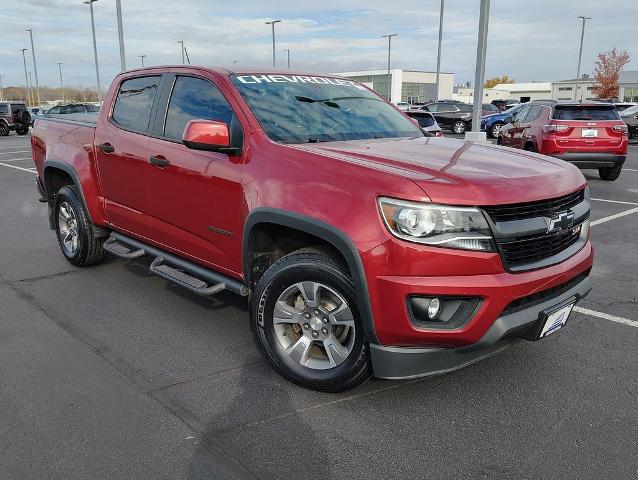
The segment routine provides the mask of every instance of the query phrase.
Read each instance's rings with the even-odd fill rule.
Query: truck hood
[[[415,182],[433,202],[463,205],[493,205],[536,201],[565,195],[574,192],[586,184],[585,179],[579,170],[567,162],[535,153],[487,144],[469,142],[446,138],[423,137],[363,140],[296,145],[291,147],[363,166],[383,172],[400,175]]]

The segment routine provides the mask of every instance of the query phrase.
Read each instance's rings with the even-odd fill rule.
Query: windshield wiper
[[[330,107],[340,109],[339,105],[329,99],[313,99],[308,97],[302,96],[295,96],[296,99],[301,102],[310,103],[322,103]]]

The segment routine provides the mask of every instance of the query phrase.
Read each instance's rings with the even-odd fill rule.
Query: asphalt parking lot
[[[374,380],[347,394],[322,394],[295,387],[272,372],[252,344],[244,300],[229,293],[204,300],[149,274],[143,262],[111,258],[97,267],[78,269],[64,261],[46,219],[46,206],[37,201],[28,137],[0,136],[0,479],[160,479],[303,479],[425,478],[440,479],[601,479],[638,479],[638,359],[638,145],[630,146],[625,170],[617,182],[602,182],[595,172],[587,172],[592,198],[592,234],[597,253],[593,273],[594,289],[561,331],[540,342],[521,342],[502,354],[446,376],[401,382]]]

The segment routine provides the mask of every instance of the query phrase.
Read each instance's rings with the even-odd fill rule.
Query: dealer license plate
[[[575,304],[576,303],[571,303],[560,308],[548,314],[540,334],[538,338],[543,338],[557,331],[564,326]]]
[[[597,138],[598,136],[598,130],[596,129],[582,129],[582,130],[581,134],[582,138]]]

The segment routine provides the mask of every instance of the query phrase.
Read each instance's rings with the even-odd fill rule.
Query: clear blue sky
[[[185,40],[193,64],[230,66],[235,59],[242,66],[269,67],[271,63],[271,28],[263,23],[273,17],[284,21],[277,25],[278,66],[285,67],[285,48],[290,48],[293,68],[322,72],[385,68],[387,43],[381,34],[399,33],[393,40],[393,67],[432,70],[436,64],[439,0],[348,0],[236,0],[232,1],[194,0],[167,1],[153,0],[122,0],[128,68],[140,65],[139,55],[146,54],[146,65],[179,63],[181,57],[177,40]],[[615,47],[627,50],[636,58],[625,68],[638,70],[638,37],[636,28],[638,0],[576,0],[570,1],[542,0],[492,0],[486,71],[486,77],[508,74],[518,81],[548,81],[575,77],[580,26],[577,14],[593,17],[587,27],[582,72],[592,72],[596,53]],[[8,7],[0,7],[0,70],[4,85],[24,85],[24,76],[20,48],[30,48],[26,27],[34,29],[40,84],[58,86],[57,62],[64,62],[65,85],[95,86],[88,5],[79,0],[2,0]],[[456,83],[473,80],[475,58],[479,0],[446,0],[442,70],[455,73]],[[119,68],[115,0],[100,0],[94,4],[102,83],[106,86]],[[29,49],[28,68],[32,69]]]

